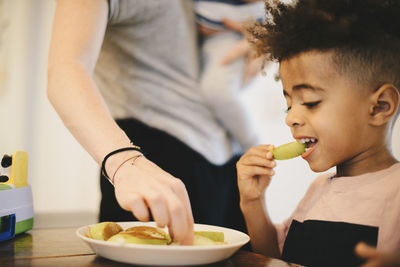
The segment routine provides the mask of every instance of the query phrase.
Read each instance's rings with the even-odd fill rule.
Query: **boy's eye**
[[[301,103],[303,104],[301,105],[308,107],[306,108],[311,109],[319,104],[322,101],[318,100],[320,101],[308,102]],[[291,106],[289,106],[285,111],[285,113],[289,113],[291,109]]]
[[[306,102],[301,105],[307,106],[306,107],[311,109],[312,108],[318,105],[321,101],[316,101],[312,102]]]

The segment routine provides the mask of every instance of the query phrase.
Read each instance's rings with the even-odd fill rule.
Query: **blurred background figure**
[[[242,152],[259,143],[259,134],[256,130],[253,119],[248,108],[243,99],[241,90],[245,87],[248,80],[244,81],[246,65],[251,59],[241,56],[224,64],[227,54],[239,44],[244,38],[240,28],[240,23],[244,23],[247,21],[262,21],[265,15],[263,1],[217,0],[195,0],[195,5],[196,19],[201,37],[201,50],[202,68],[200,86],[201,91],[210,107],[221,124],[225,127],[232,138],[232,140],[238,142],[240,146],[238,151]],[[237,23],[238,30],[229,26],[233,23]],[[252,79],[253,77],[246,77],[246,79]]]

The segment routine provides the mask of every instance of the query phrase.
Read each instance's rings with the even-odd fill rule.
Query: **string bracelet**
[[[131,158],[123,162],[117,169],[117,170],[127,161],[136,158],[135,160],[140,156],[141,156],[144,154],[140,147],[138,146],[133,145],[130,147],[126,147],[115,150],[107,154],[104,158],[101,165],[101,172],[104,177],[113,185],[114,185],[113,181],[114,180],[109,177],[105,168],[106,163],[107,159],[116,154],[119,153],[126,151],[132,150],[140,152],[142,154]],[[116,172],[115,170],[113,177],[114,178]]]
[[[139,154],[139,155],[134,156],[130,158],[129,158],[121,163],[117,168],[115,171],[111,180],[109,180],[113,185],[114,183],[114,179],[116,174],[121,167],[127,162],[131,160],[132,160],[131,165],[133,166],[136,160],[141,157],[143,156],[143,154]]]

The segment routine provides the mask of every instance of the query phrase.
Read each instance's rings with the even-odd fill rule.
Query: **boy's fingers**
[[[261,145],[254,147],[250,148],[246,154],[255,154],[260,156],[265,157],[268,152],[274,149],[274,146],[272,145]]]
[[[261,188],[265,188],[268,187],[271,181],[271,176],[267,175],[265,176],[261,176],[259,177],[259,181]]]
[[[355,250],[356,254],[360,257],[364,259],[372,258],[378,254],[377,249],[371,246],[370,246],[363,242],[361,242],[356,245]]]
[[[270,144],[266,144],[268,145],[259,145],[256,147],[264,150],[268,150],[269,151],[275,148],[275,146]]]
[[[255,166],[270,168],[276,167],[274,166],[276,165],[275,161],[272,161],[266,158],[265,155],[260,154],[262,155],[251,154],[253,155],[248,155],[241,160],[240,163],[241,165],[250,166],[250,167]]]
[[[275,173],[273,169],[256,166],[253,166],[247,170],[244,170],[242,173],[246,175],[239,175],[239,179],[244,180],[255,177],[256,176],[273,176]]]

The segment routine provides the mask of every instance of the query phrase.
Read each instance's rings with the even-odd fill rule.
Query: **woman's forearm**
[[[108,5],[107,0],[58,0],[54,17],[53,30],[50,46],[48,65],[48,77],[47,94],[50,101],[66,126],[79,143],[84,147],[99,165],[107,153],[119,148],[129,146],[130,140],[118,126],[110,115],[102,97],[94,82],[92,77],[97,59],[100,51],[107,23]],[[107,161],[106,169],[111,172],[115,169],[114,165],[119,164],[127,154],[133,154],[128,152],[123,155],[115,155]]]
[[[66,126],[79,143],[86,149],[96,162],[100,163],[106,154],[111,151],[121,147],[128,146],[130,141],[123,131],[117,125],[109,113],[105,104],[91,77],[83,66],[78,62],[60,62],[60,64],[55,64],[49,69],[48,84],[48,97],[55,109]]]

